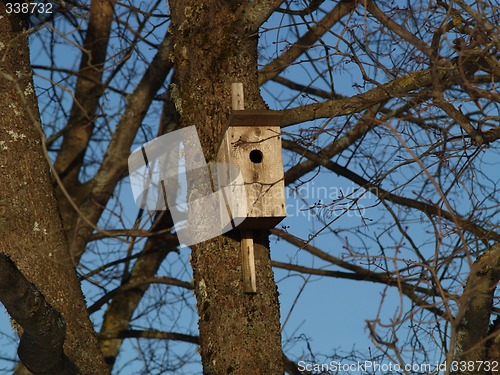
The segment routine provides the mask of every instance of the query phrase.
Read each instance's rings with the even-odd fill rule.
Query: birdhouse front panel
[[[238,227],[252,229],[265,229],[275,227],[286,215],[286,206],[284,184],[284,175],[282,157],[281,134],[279,126],[267,126],[263,124],[256,125],[256,122],[265,120],[266,116],[239,115],[232,117],[225,133],[218,152],[218,162],[235,164],[239,166],[246,192],[246,204],[241,204],[230,202],[233,211],[232,215],[236,222],[242,222]],[[224,176],[226,180],[235,180],[237,176]],[[250,112],[248,111],[235,111],[239,112]]]

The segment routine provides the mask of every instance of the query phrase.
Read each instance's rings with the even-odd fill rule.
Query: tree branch
[[[310,0],[309,2],[304,9],[300,10],[282,9],[280,8],[276,9],[277,12],[286,14],[291,15],[300,16],[302,17],[308,15],[317,10],[320,6],[325,0]]]
[[[298,91],[305,94],[312,95],[319,97],[323,99],[330,99],[334,98],[339,99],[346,98],[343,96],[312,87],[311,85],[307,86],[299,84],[286,78],[279,76],[275,76],[272,80],[285,86],[293,90]]]
[[[95,115],[98,103],[104,91],[102,80],[107,49],[113,16],[113,2],[109,0],[92,0],[90,7],[89,24],[82,50],[82,54],[75,91],[73,103],[67,125],[68,130],[64,135],[63,143],[54,165],[55,169],[63,179],[71,172],[70,177],[72,183],[77,183],[78,174],[83,160],[84,152],[90,139],[95,123]]]
[[[163,284],[176,286],[187,289],[192,290],[193,288],[192,283],[173,278],[167,277],[150,277],[142,279],[138,278],[132,282],[126,283],[107,293],[99,299],[92,305],[88,308],[89,314],[91,314],[99,310],[105,303],[114,298],[120,294],[140,287],[148,286],[151,284]]]
[[[354,0],[343,0],[336,5],[326,16],[301,37],[288,49],[282,54],[259,71],[259,83],[260,85],[276,77],[301,55],[305,52],[326,33],[343,17],[354,9],[357,4]]]
[[[123,115],[118,124],[96,176],[85,185],[86,195],[90,198],[82,205],[81,210],[88,220],[95,223],[99,220],[101,213],[118,182],[127,171],[127,162],[130,152],[130,148],[139,128],[156,93],[163,84],[173,64],[169,57],[172,50],[171,36],[167,32],[159,47],[157,52],[134,92],[130,95]],[[73,229],[78,233],[70,244],[70,252],[77,261],[80,257],[93,230],[91,226],[83,221],[80,228]]]
[[[438,316],[448,319],[452,318],[445,312],[438,308],[433,304],[426,301],[416,294],[419,293],[429,296],[437,296],[439,294],[433,290],[410,284],[400,279],[398,275],[386,272],[382,273],[376,273],[342,260],[327,253],[311,245],[305,241],[282,230],[274,228],[270,231],[279,237],[321,259],[341,267],[352,270],[352,273],[311,269],[310,268],[277,262],[273,262],[278,267],[305,273],[316,274],[320,274],[325,271],[330,273],[324,276],[338,277],[355,280],[362,280],[397,287],[417,305],[432,312]]]
[[[77,370],[64,353],[63,348],[66,332],[66,325],[60,313],[47,303],[44,297],[33,284],[28,281],[15,265],[13,261],[4,254],[0,254],[0,300],[4,305],[10,315],[22,329],[20,344],[18,350],[19,357],[25,366],[32,372],[38,374],[78,374]]]
[[[287,374],[292,375],[312,375],[312,372],[307,371],[301,372],[298,368],[298,364],[287,357],[285,353],[283,353],[283,359],[284,369]]]
[[[170,35],[167,32],[159,47],[157,52],[137,87],[129,97],[128,102],[123,115],[120,120],[100,168],[92,182],[94,193],[104,192],[110,190],[106,186],[108,183],[115,182],[122,176],[127,167],[127,162],[131,146],[137,132],[156,92],[159,90],[168,74],[173,66],[172,62],[169,58],[172,51],[172,44]]]
[[[470,137],[475,144],[480,145],[483,143],[483,139],[481,133],[471,125],[470,121],[467,118],[460,110],[456,108],[450,103],[444,99],[440,91],[439,97],[435,98],[433,102],[436,106],[440,108],[452,118]]]
[[[329,118],[356,113],[377,104],[392,98],[403,96],[411,91],[425,88],[432,85],[433,79],[439,79],[433,76],[431,69],[424,69],[426,70],[415,71],[374,88],[366,92],[344,99],[333,99],[320,103],[316,103],[279,111],[283,116],[282,127],[285,127],[296,124],[321,118]],[[444,83],[444,72],[437,74],[441,76],[439,81]]]
[[[500,139],[500,126],[498,126],[484,132],[483,135],[485,141],[489,143],[491,143],[499,139]]]
[[[400,25],[395,22],[384,12],[379,8],[376,5],[372,0],[366,0],[366,2],[362,2],[365,6],[368,11],[380,21],[380,23],[399,36],[405,41],[409,43],[424,53],[429,57],[433,57],[434,52],[432,48],[420,39]]]
[[[199,344],[199,337],[197,336],[182,334],[174,332],[150,331],[143,331],[130,329],[126,329],[115,332],[111,332],[101,333],[97,336],[102,340],[124,339],[131,338],[140,338],[153,339],[168,340],[181,341],[195,344]]]
[[[173,228],[169,228],[156,232],[152,232],[151,230],[143,229],[124,229],[108,230],[101,232],[94,233],[90,238],[88,242],[99,240],[106,238],[123,237],[148,237],[161,236],[163,240],[167,241],[173,244],[173,245],[178,244],[178,239],[175,234],[171,234]]]
[[[374,121],[377,113],[382,104],[374,106],[365,113],[360,121],[342,136],[337,138],[329,145],[323,148],[321,152],[322,157],[329,159],[345,150],[352,145],[358,140],[365,136],[367,132],[376,127],[379,121]],[[310,159],[293,166],[285,173],[285,184],[290,185],[304,175],[313,170],[318,166],[317,162]],[[383,118],[380,121],[383,121],[392,117],[404,111],[409,107],[404,106],[391,112]]]
[[[149,286],[144,280],[160,279],[154,277],[166,256],[178,246],[178,237],[172,238],[170,234],[154,236],[148,237],[143,249],[138,255],[138,260],[133,264],[131,272],[128,266],[124,267],[122,282],[125,282],[116,294],[111,296],[113,298],[105,312],[101,329],[101,333],[105,334],[106,332],[127,329],[131,318]],[[158,137],[178,127],[179,123],[179,116],[172,98],[169,94],[163,104],[163,109],[159,120]],[[157,234],[163,233],[173,227],[173,222],[169,212],[157,212],[153,224],[149,232]],[[118,355],[123,340],[119,339],[103,340],[101,344],[107,362],[112,365]],[[192,287],[190,283],[180,282],[179,286]],[[126,288],[130,285],[135,285],[134,289],[121,289],[122,287]],[[136,219],[140,221],[140,213]]]
[[[427,214],[442,217],[458,224],[462,229],[470,232],[482,239],[487,239],[500,241],[500,235],[492,230],[487,230],[476,224],[471,220],[463,217],[455,213],[447,211],[437,206],[428,204],[423,202],[404,197],[391,193],[372,183],[361,176],[323,156],[321,153],[316,154],[291,141],[283,140],[283,148],[295,151],[297,153],[304,156],[318,165],[321,165],[335,173],[344,177],[350,180],[369,191],[382,200],[387,200],[397,204],[416,209]]]
[[[238,17],[243,23],[247,25],[247,31],[250,33],[256,33],[260,27],[276,10],[285,0],[255,0],[251,2],[245,2],[236,13]]]

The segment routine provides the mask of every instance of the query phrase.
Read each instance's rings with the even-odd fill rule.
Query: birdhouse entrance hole
[[[261,163],[263,159],[263,154],[260,150],[256,149],[255,149],[251,151],[249,155],[251,161],[256,164]]]

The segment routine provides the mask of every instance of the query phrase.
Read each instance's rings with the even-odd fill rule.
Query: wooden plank
[[[232,83],[231,87],[232,109],[233,111],[238,110],[244,110],[244,98],[243,83]]]
[[[252,232],[249,230],[241,230],[241,246],[242,262],[243,284],[244,292],[251,294],[256,293],[256,278],[255,271],[254,250]],[[232,107],[233,111],[244,110],[244,98],[243,83],[232,83],[231,87],[232,103]],[[226,130],[225,138],[228,134],[228,131]]]
[[[243,281],[243,288],[245,293],[252,294],[257,292],[256,285],[255,260],[254,262],[254,250],[252,232],[249,230],[241,230],[242,261]]]
[[[257,293],[257,281],[255,277],[255,263],[253,247],[253,242],[252,231],[246,229],[241,231],[241,267],[243,271],[243,291],[246,293]],[[233,111],[245,110],[245,98],[243,92],[243,83],[238,82],[231,84],[231,104],[233,108]],[[226,129],[226,135],[229,133]]]

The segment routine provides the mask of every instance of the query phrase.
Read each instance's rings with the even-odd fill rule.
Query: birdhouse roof
[[[228,126],[281,126],[283,117],[283,115],[277,111],[265,110],[233,110],[231,114],[229,119]]]

